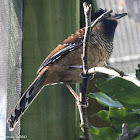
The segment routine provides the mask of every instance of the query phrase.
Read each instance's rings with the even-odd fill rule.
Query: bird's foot
[[[89,106],[88,99],[90,98],[86,97],[86,103],[84,105],[80,100],[76,102],[78,106],[80,105],[84,107],[85,108],[87,108]]]
[[[83,72],[80,73],[81,78],[88,78],[92,77],[93,74],[88,74],[88,69],[86,74]]]

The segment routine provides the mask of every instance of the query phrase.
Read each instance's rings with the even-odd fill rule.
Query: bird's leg
[[[89,80],[93,80],[95,75],[96,74],[92,74],[89,76]]]
[[[72,88],[69,84],[65,83],[64,83],[69,90],[75,98],[77,101],[77,105],[79,105],[79,104],[84,107],[86,107],[84,108],[88,107],[89,103],[88,105],[88,97],[87,100],[87,104],[86,105],[82,105],[80,99],[80,98]]]
[[[65,83],[66,86],[75,98],[77,101],[78,102],[80,102],[80,98],[72,88],[69,84]]]

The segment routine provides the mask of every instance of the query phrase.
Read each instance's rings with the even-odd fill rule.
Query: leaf
[[[96,140],[116,140],[119,136],[117,132],[115,131],[116,130],[110,127],[98,128],[97,128],[93,126],[89,126],[90,131],[93,139]]]
[[[97,87],[104,93],[111,97],[113,100],[117,100],[118,101],[123,105],[132,109],[135,109],[140,108],[140,87],[137,86],[131,82],[117,77],[116,77],[112,79],[100,78],[102,79],[97,79],[96,82]]]
[[[138,126],[140,123],[140,116],[139,112],[133,111],[131,111],[123,107],[119,109],[115,108],[111,108],[110,106],[109,111],[106,110],[102,110],[97,113],[98,116],[104,120],[109,121],[111,126],[116,129],[120,134],[122,129],[121,127],[123,123],[127,123],[129,127],[128,126],[128,130],[131,130]]]
[[[110,107],[114,107],[119,108],[124,106],[118,101],[113,101],[110,97],[103,93],[99,92],[97,93],[89,93],[89,96],[93,98],[96,98],[98,102],[106,106]]]
[[[138,79],[139,81],[140,79],[140,64],[138,64],[138,69],[136,71],[136,76]]]
[[[123,108],[120,109],[112,108],[109,109],[110,122],[112,125],[114,127],[119,131],[121,132],[121,126],[123,123],[127,123],[129,127],[128,126],[128,130],[131,130],[138,126],[140,123],[140,114],[137,114],[137,112],[130,111],[123,107]]]
[[[109,111],[105,110],[100,110],[102,111],[99,111],[96,115],[100,117],[102,119],[109,122],[110,120],[109,115]]]

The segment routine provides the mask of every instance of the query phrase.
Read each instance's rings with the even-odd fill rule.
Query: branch
[[[87,104],[87,95],[86,90],[87,92],[87,87],[89,76],[87,72],[88,71],[87,58],[88,54],[87,56],[88,48],[87,49],[88,44],[90,35],[90,32],[101,19],[108,14],[112,12],[112,10],[108,10],[108,11],[104,13],[94,21],[92,25],[91,24],[91,5],[92,4],[88,5],[85,3],[83,3],[85,18],[86,26],[84,38],[83,43],[83,53],[82,57],[83,67],[82,80],[80,94],[80,104],[78,104],[79,113],[80,113],[81,124],[81,128],[84,133],[85,137],[86,140],[92,140],[91,134],[90,134],[88,126],[87,109],[86,110]]]
[[[138,137],[136,136],[140,135],[140,126],[137,127],[128,133],[126,133],[127,131],[127,125],[125,126],[126,125],[122,126],[122,130],[123,132],[123,129],[125,129],[125,133],[121,132],[123,133],[122,134],[118,139],[119,140],[131,140],[133,138]]]
[[[111,9],[107,11],[100,16],[93,22],[91,26],[91,31],[99,21],[105,16],[113,12]]]
[[[127,128],[128,124],[127,123],[123,123],[122,126],[122,135],[125,135],[127,132]]]
[[[80,92],[80,104],[76,104],[78,105],[79,112],[80,114],[81,124],[81,128],[85,136],[85,139],[88,140],[92,140],[91,133],[90,135],[88,124],[87,111],[86,106],[87,108],[87,92],[86,94],[88,81],[87,70],[88,69],[87,62],[87,49],[89,48],[87,48],[90,35],[91,25],[91,11],[92,7],[90,3],[90,5],[88,5],[85,3],[83,3],[85,18],[86,26],[84,38],[83,43],[83,53],[82,57],[83,67],[83,75],[82,80]]]
[[[87,59],[88,53],[87,55],[88,51],[87,52],[88,48],[88,43],[90,35],[91,29],[91,9],[92,9],[91,5],[92,4],[88,5],[85,3],[83,3],[85,17],[85,21],[86,25],[84,38],[83,43],[83,53],[82,57],[83,67],[83,71],[85,75],[86,73],[87,68],[88,70]]]
[[[121,70],[119,73],[117,69],[116,71],[115,68],[109,69],[111,68],[101,67],[95,67],[93,68],[92,68],[88,70],[88,74],[95,74],[93,73],[98,72],[108,74],[114,76],[119,77],[131,82],[140,87],[140,82],[137,78],[129,76],[130,75],[123,74],[123,76]]]

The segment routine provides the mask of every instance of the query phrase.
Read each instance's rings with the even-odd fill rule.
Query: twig
[[[137,127],[128,133],[123,134],[117,139],[120,140],[130,140],[138,136],[139,134],[140,136],[140,126]]]
[[[100,16],[93,22],[91,26],[91,31],[93,29],[98,22],[99,21],[105,16],[113,12],[111,9],[107,11]]]
[[[87,62],[87,49],[89,48],[87,48],[90,35],[91,23],[91,5],[92,4],[88,5],[85,3],[83,3],[85,18],[86,26],[84,38],[83,43],[83,53],[82,57],[83,65],[83,78],[82,78],[83,80],[81,84],[80,95],[80,104],[78,104],[79,113],[80,113],[81,124],[81,128],[84,133],[85,137],[86,140],[92,140],[91,133],[90,135],[88,124],[87,111],[86,107],[87,101],[87,93],[86,95],[88,81],[87,70],[88,69]]]
[[[91,5],[92,4],[88,5],[85,3],[83,3],[85,17],[85,21],[86,25],[84,38],[83,43],[83,53],[82,57],[83,67],[83,71],[86,76],[87,72],[86,74],[88,67],[87,62],[88,50],[87,52],[88,48],[88,43],[90,35],[91,29],[91,9],[92,9]]]
[[[125,135],[127,132],[127,128],[128,124],[127,123],[123,123],[122,126],[122,135]]]
[[[119,70],[115,70],[115,68],[111,69],[104,67],[96,67],[89,69],[87,73],[90,74],[97,72],[108,74],[114,76],[119,77],[131,82],[140,87],[140,82],[137,78],[133,77],[130,76],[125,74],[121,75],[118,71]]]
[[[104,13],[94,21],[92,25],[91,24],[91,5],[87,5],[86,3],[83,3],[85,18],[86,25],[85,34],[83,42],[83,53],[82,57],[83,65],[83,75],[82,80],[83,78],[81,85],[80,96],[80,100],[81,104],[78,104],[79,111],[80,113],[81,125],[81,129],[83,130],[85,137],[86,140],[92,140],[91,134],[90,134],[88,126],[87,109],[84,107],[87,106],[87,93],[86,95],[88,81],[89,77],[87,73],[88,69],[87,60],[87,49],[89,48],[87,48],[90,35],[90,32],[101,19],[108,14],[112,12],[112,10],[108,10],[108,11]]]

